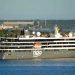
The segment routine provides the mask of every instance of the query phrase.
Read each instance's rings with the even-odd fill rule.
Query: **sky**
[[[62,19],[60,20],[71,19],[75,19],[75,0],[0,0],[0,20],[21,20],[36,19],[50,19],[59,20]]]

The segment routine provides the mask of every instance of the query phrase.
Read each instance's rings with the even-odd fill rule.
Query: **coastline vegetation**
[[[18,30],[6,30],[2,29],[4,30],[0,30],[0,37],[18,37],[16,36],[21,34],[21,30],[16,29]]]

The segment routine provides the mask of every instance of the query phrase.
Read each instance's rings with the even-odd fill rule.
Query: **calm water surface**
[[[75,61],[58,61],[44,60],[0,60],[0,75],[75,75]]]

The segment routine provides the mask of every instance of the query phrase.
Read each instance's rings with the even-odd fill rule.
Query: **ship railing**
[[[51,47],[53,48],[49,47],[47,48],[40,48],[39,50],[68,50],[69,48],[69,50],[72,49],[70,50],[74,49],[75,51],[75,47]],[[38,50],[37,48],[33,48],[29,49],[0,49],[1,50],[12,50],[10,51],[17,50]]]
[[[19,38],[15,37],[0,37],[0,39],[17,39],[21,40],[28,39],[28,40],[31,39],[75,39],[75,37],[60,37],[62,38],[54,37],[38,37],[26,38],[25,37],[23,38],[17,37]]]
[[[52,46],[75,46],[75,44],[71,44],[67,43],[69,44],[48,44],[42,45],[42,47],[45,46],[49,46],[47,47]],[[0,47],[32,47],[34,45],[0,45]]]
[[[51,40],[47,39],[49,41],[46,41],[46,38],[45,40],[37,40],[38,42],[75,42],[75,38],[74,40],[67,39],[69,40],[64,40],[62,39],[63,40],[56,39],[58,40]],[[11,42],[7,41],[0,41],[2,43],[34,43],[36,41],[34,40],[32,41],[26,41],[28,42],[22,41],[23,42],[19,41],[9,41]]]

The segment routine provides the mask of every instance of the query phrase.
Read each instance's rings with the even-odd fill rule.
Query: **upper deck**
[[[50,37],[46,38],[47,37],[40,37],[26,38],[18,38],[4,37],[0,37],[0,50],[38,50],[36,49],[45,50],[75,50],[75,37],[68,37],[64,38],[66,37],[59,38],[53,37],[54,38]],[[40,44],[41,45],[38,44],[39,42]],[[37,44],[36,45],[36,46],[33,45]]]
[[[30,32],[29,30],[24,30],[24,35],[15,37],[0,37],[0,50],[21,50],[19,51],[25,50],[23,51],[28,50],[75,50],[75,36],[71,31],[68,35],[64,34],[64,36],[58,31],[61,29],[59,29],[57,25],[56,25],[54,29],[54,34],[51,33],[50,36],[46,36],[50,34],[38,32],[32,32],[34,31]]]

